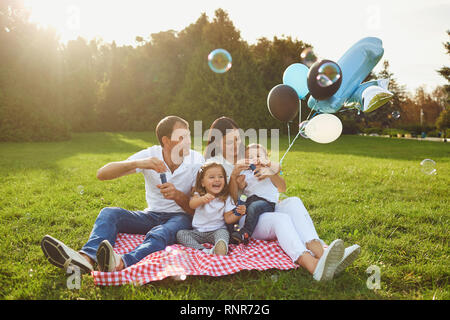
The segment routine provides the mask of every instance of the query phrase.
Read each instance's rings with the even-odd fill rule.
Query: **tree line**
[[[259,39],[256,44],[251,45],[244,41],[225,11],[219,8],[212,19],[203,14],[196,21],[180,31],[171,30],[150,34],[148,38],[136,37],[136,46],[118,46],[115,42],[106,43],[99,39],[88,40],[79,38],[62,45],[55,30],[42,28],[29,22],[29,13],[24,9],[21,0],[4,0],[0,4],[0,141],[45,141],[69,139],[71,132],[111,131],[153,131],[157,122],[166,115],[176,114],[191,122],[201,120],[207,125],[220,115],[233,117],[242,128],[279,128],[286,131],[286,125],[271,117],[267,109],[267,95],[272,87],[282,82],[282,74],[289,65],[300,61],[300,52],[313,45],[287,36]],[[431,94],[419,90],[415,96],[409,96],[389,71],[389,63],[385,60],[382,74],[391,77],[391,89],[397,96],[389,106],[381,108],[369,115],[358,115],[354,110],[338,114],[350,132],[355,125],[388,127],[400,124],[418,124],[415,107],[424,109],[426,124],[433,125],[444,107],[449,88],[438,88]],[[207,54],[217,48],[225,48],[233,57],[232,68],[224,74],[217,74],[208,69]],[[392,110],[402,110],[401,120],[395,121],[388,116]],[[309,112],[306,102],[302,101],[302,120]]]

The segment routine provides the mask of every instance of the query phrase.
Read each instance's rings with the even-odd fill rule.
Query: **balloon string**
[[[280,166],[281,166],[284,159],[287,154],[288,153],[295,142],[300,134],[305,131],[299,129],[299,131],[291,143],[290,138],[290,131],[289,122],[287,123],[288,129],[289,146],[288,148],[284,154],[280,161]],[[311,110],[306,120],[309,120],[309,118],[314,109],[311,109]],[[318,112],[316,111],[313,116],[315,116]],[[281,171],[280,173],[282,174]]]
[[[309,114],[306,119],[307,120],[309,120],[309,118],[314,109],[311,109],[310,113]]]
[[[291,148],[292,146],[295,142],[299,135],[300,135],[301,131],[299,131],[292,142],[292,144],[291,142],[288,148],[284,154],[280,161],[280,166],[281,166],[284,159],[287,154]]]
[[[287,122],[288,136],[289,145],[291,143],[290,134],[290,127],[289,122]]]

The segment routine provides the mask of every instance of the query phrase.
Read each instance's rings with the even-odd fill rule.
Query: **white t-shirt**
[[[259,181],[253,174],[252,170],[244,170],[239,174],[244,174],[246,181],[248,185],[243,192],[246,196],[256,195],[265,199],[271,202],[277,203],[279,196],[278,190],[273,184],[269,178]],[[207,159],[206,162],[216,162],[222,164],[226,172],[227,176],[228,183],[232,172],[235,166],[229,162],[221,155],[217,155]]]
[[[169,169],[165,172],[167,181],[173,184],[176,189],[188,195],[190,195],[191,190],[195,183],[198,170],[204,162],[203,156],[199,153],[191,149],[189,155],[184,158],[180,166],[172,173]],[[157,185],[161,184],[160,174],[154,170],[136,168],[136,172],[143,173],[145,181],[146,199],[148,206],[144,211],[165,212],[185,212],[174,200],[165,199],[161,192],[156,186]],[[135,160],[153,157],[157,158],[165,163],[162,153],[162,147],[159,145],[155,145],[134,154],[127,159],[130,160]]]
[[[247,185],[243,192],[247,197],[254,195],[256,195],[267,200],[271,202],[277,203],[279,196],[278,190],[273,184],[269,177],[262,180],[258,180],[254,175],[252,170],[245,170],[240,173],[245,176],[245,180],[247,183]]]
[[[194,230],[201,232],[205,232],[214,231],[222,228],[226,228],[226,224],[224,218],[224,213],[233,210],[235,206],[230,196],[224,202],[218,198],[216,198],[207,204],[197,207],[192,221],[192,226]]]

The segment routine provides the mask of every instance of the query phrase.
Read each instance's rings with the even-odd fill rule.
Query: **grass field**
[[[107,206],[116,206],[134,210],[141,210],[146,207],[142,175],[133,175],[110,181],[96,180],[96,170],[108,162],[126,159],[131,154],[158,142],[152,133],[100,133],[76,134],[71,141],[52,143],[0,143],[0,234],[0,299],[450,299],[449,280],[449,217],[450,145],[442,143],[357,136],[343,136],[333,143],[322,145],[300,138],[284,161],[284,174],[288,186],[287,195],[300,197],[309,211],[321,238],[328,243],[337,238],[343,239],[346,245],[357,243],[363,248],[360,258],[340,276],[331,282],[318,283],[303,269],[285,271],[247,271],[223,277],[188,277],[184,282],[168,279],[143,286],[96,287],[88,274],[83,276],[80,290],[71,290],[66,287],[67,275],[47,262],[40,248],[42,235],[51,234],[77,250],[85,243],[100,209]],[[380,267],[381,290],[367,289],[367,268],[372,265]],[[437,175],[427,175],[421,172],[420,163],[425,157],[436,161]],[[281,148],[287,148],[287,138],[281,141]]]

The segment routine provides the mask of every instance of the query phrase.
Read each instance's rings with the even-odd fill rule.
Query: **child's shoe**
[[[227,243],[223,240],[219,240],[215,245],[213,248],[213,251],[215,255],[227,255],[228,251],[228,247]]]
[[[237,244],[244,243],[246,246],[249,242],[249,234],[246,232],[242,230],[238,230],[240,231],[234,231],[231,235],[232,238]]]

